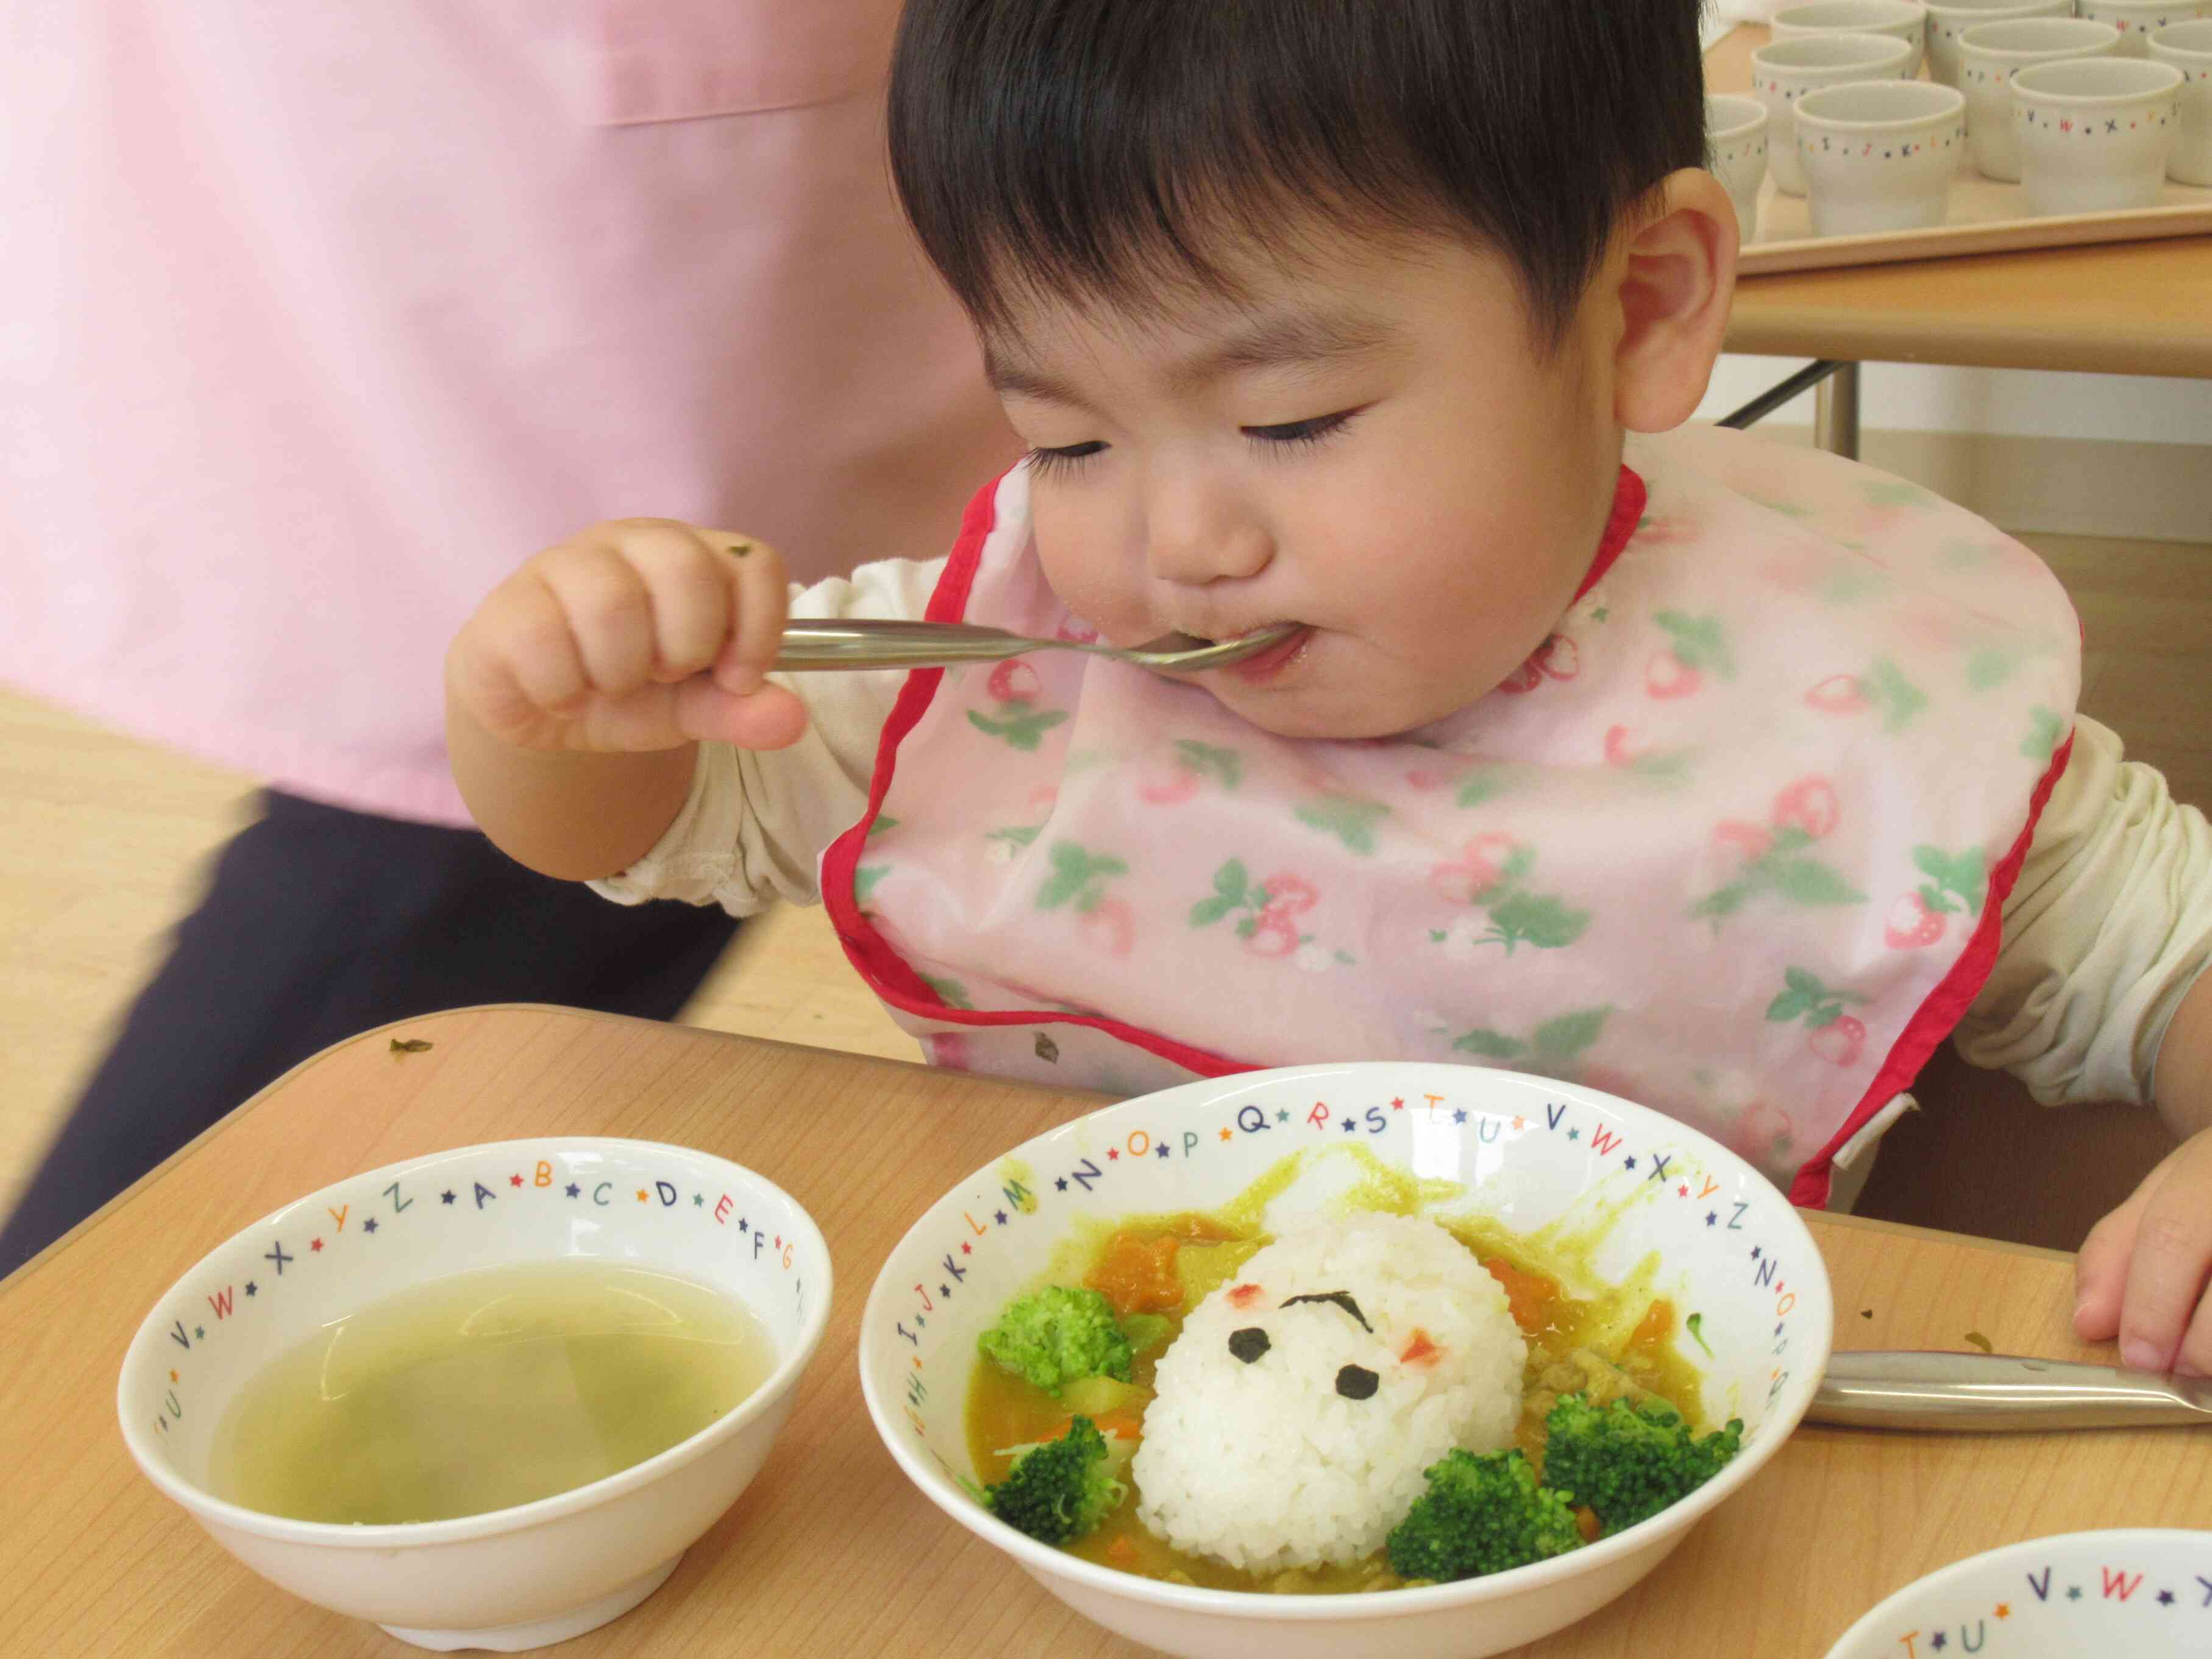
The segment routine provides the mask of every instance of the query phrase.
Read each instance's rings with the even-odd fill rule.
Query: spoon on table
[[[1231,640],[1216,641],[1174,632],[1128,648],[1060,639],[1035,639],[981,625],[875,619],[817,620],[797,619],[786,622],[775,669],[785,672],[909,668],[1001,660],[1045,649],[1070,649],[1107,657],[1150,669],[1188,672],[1223,666],[1245,659],[1279,644],[1298,630],[1299,623],[1275,623]]]
[[[1942,1352],[1848,1351],[1832,1354],[1807,1420],[1844,1426],[1954,1431],[2034,1431],[2212,1423],[2212,1380],[2018,1356]]]

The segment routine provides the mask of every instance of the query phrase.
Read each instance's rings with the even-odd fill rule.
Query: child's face
[[[1291,274],[1257,263],[1236,270],[1246,302],[1193,302],[1157,319],[1060,302],[1030,304],[987,340],[991,369],[1014,426],[1037,453],[1033,524],[1044,571],[1061,600],[1119,645],[1174,630],[1224,638],[1280,621],[1302,626],[1286,646],[1200,678],[1224,705],[1260,727],[1285,736],[1346,738],[1403,733],[1466,706],[1493,688],[1544,641],[1593,561],[1612,502],[1620,447],[1607,371],[1619,327],[1587,303],[1557,352],[1543,353],[1508,266],[1489,251],[1439,239],[1395,248],[1312,235],[1318,254]]]

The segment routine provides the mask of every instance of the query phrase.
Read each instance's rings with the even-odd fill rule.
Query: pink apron
[[[1997,951],[2000,910],[2066,753],[2079,678],[2079,628],[2060,585],[2033,555],[1978,519],[1911,485],[1833,458],[1709,430],[1631,441],[1612,525],[1578,598],[1524,668],[1472,707],[1402,738],[1352,742],[1284,740],[1243,724],[1202,690],[1070,653],[911,677],[884,736],[866,816],[824,855],[823,890],[849,957],[939,1064],[1126,1095],[1254,1066],[1375,1059],[1461,1060],[1570,1079],[1661,1109],[1738,1149],[1804,1204],[1826,1201],[1831,1157],[1902,1091],[1978,994]],[[1027,473],[1018,467],[976,499],[928,613],[1048,635],[1085,631],[1047,588],[1029,536]]]

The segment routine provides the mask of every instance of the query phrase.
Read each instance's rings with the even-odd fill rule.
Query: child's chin
[[[1402,712],[1351,704],[1303,687],[1298,692],[1272,696],[1223,697],[1225,706],[1249,725],[1278,737],[1318,741],[1359,741],[1393,738],[1416,730],[1437,716],[1426,714],[1407,719]]]

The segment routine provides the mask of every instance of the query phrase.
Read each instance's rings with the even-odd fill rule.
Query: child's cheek
[[[1036,517],[1036,533],[1039,562],[1055,595],[1064,605],[1114,644],[1137,644],[1164,630],[1146,614],[1140,562],[1116,556],[1109,538],[1084,533],[1064,522],[1057,528],[1042,508]]]

